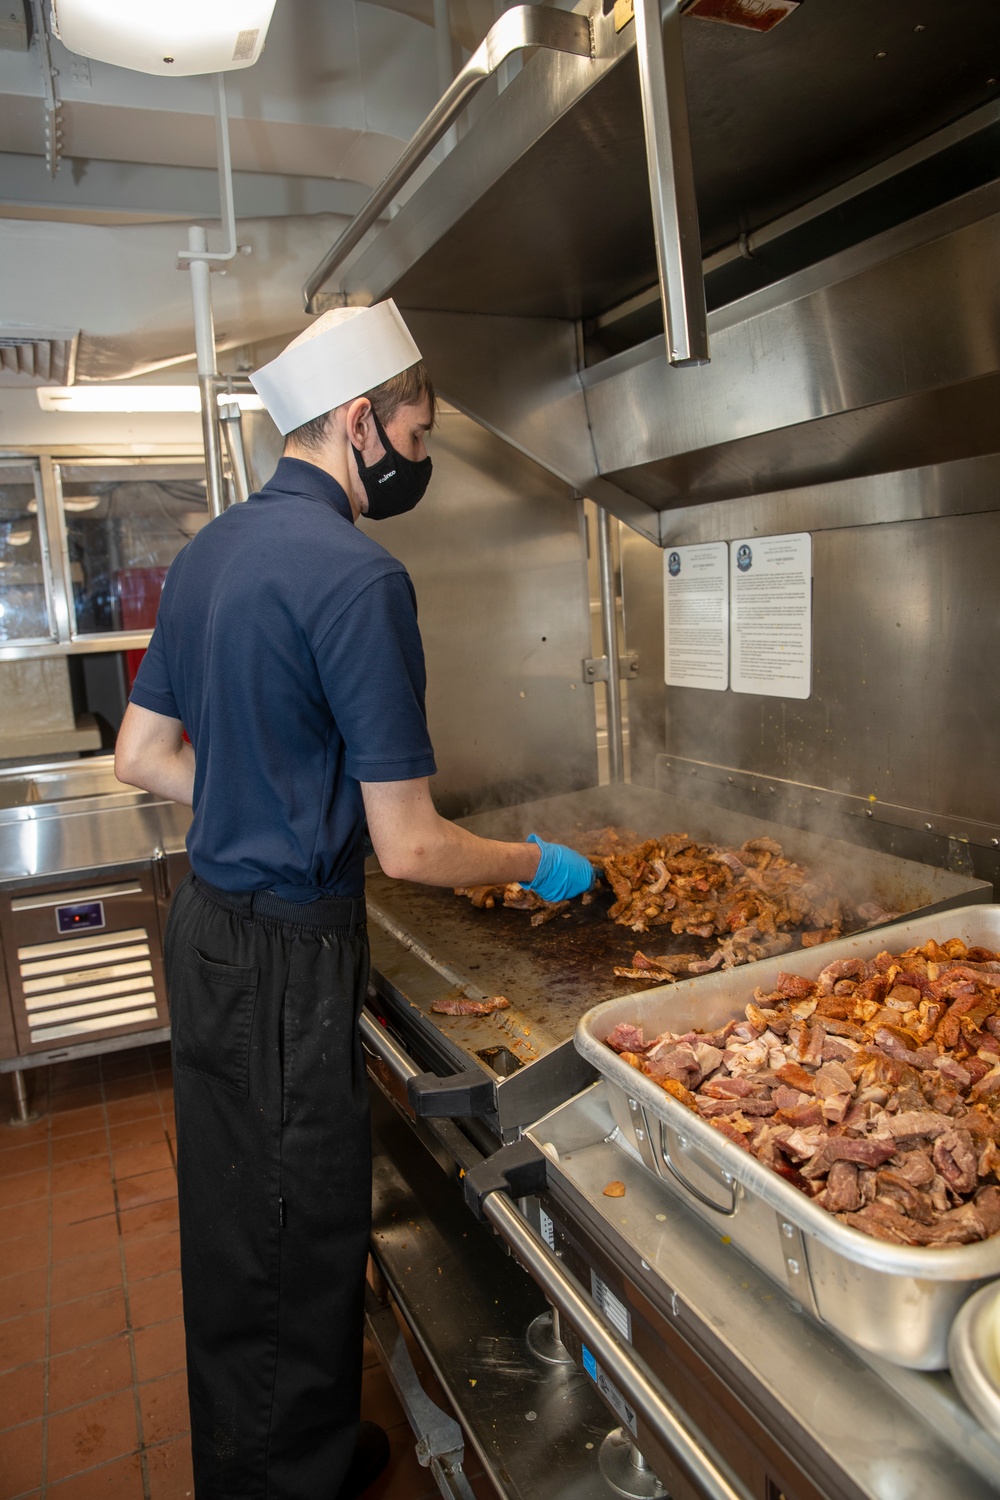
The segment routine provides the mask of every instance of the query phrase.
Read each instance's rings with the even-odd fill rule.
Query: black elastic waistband
[[[199,892],[216,905],[248,917],[275,920],[295,926],[316,929],[349,928],[353,930],[364,926],[366,919],[366,907],[364,898],[322,898],[303,904],[289,902],[268,891],[228,892],[217,888],[195,876],[191,876]]]

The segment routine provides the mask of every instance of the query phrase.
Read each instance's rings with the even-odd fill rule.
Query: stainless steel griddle
[[[436,1074],[467,1073],[487,1105],[463,1108],[459,1089],[443,1113],[481,1114],[504,1139],[583,1087],[594,1075],[571,1044],[577,1021],[592,1006],[635,989],[635,981],[614,978],[614,966],[628,964],[637,946],[653,954],[691,952],[700,940],[673,936],[665,926],[639,935],[608,920],[611,893],[534,929],[526,913],[505,909],[480,910],[448,891],[391,881],[374,869],[367,882],[374,983],[386,1021],[417,1059]],[[854,901],[875,901],[893,913],[924,914],[991,898],[984,882],[634,785],[592,788],[467,818],[463,825],[485,836],[518,839],[531,832],[573,843],[586,833],[609,825],[647,837],[682,831],[699,840],[736,846],[755,836],[777,837],[791,858],[834,876]],[[511,1008],[484,1018],[439,1016],[429,1010],[434,999],[461,993],[476,999],[503,993]],[[439,1112],[433,1099],[426,1100],[426,1114]],[[715,946],[710,940],[702,944],[706,956]]]

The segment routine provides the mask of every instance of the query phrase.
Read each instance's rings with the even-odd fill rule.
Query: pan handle
[[[683,1153],[689,1150],[693,1153],[697,1148],[689,1148],[686,1138],[662,1121],[654,1119],[650,1130],[650,1121],[644,1109],[643,1113],[647,1135],[659,1174],[665,1179],[672,1178],[688,1193],[713,1212],[725,1216],[734,1216],[738,1208],[739,1188],[734,1178],[699,1155],[697,1164],[713,1186],[718,1185],[719,1197],[714,1197],[685,1174],[679,1163]],[[671,1139],[676,1140],[676,1148],[671,1145]]]

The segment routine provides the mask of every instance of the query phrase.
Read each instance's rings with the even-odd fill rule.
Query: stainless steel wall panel
[[[643,672],[628,688],[634,778],[653,784],[656,753],[796,783],[802,793],[811,787],[927,812],[932,832],[941,833],[938,818],[1000,824],[1000,791],[994,743],[1000,724],[1000,680],[991,665],[996,655],[998,612],[995,580],[1000,566],[1000,517],[996,505],[996,459],[887,477],[869,493],[869,521],[879,520],[879,496],[892,514],[964,505],[970,513],[855,525],[866,482],[837,486],[690,512],[696,524],[685,526],[682,513],[671,513],[673,543],[813,528],[813,695],[804,702],[663,686],[662,552],[637,536],[623,536],[623,589],[627,649],[640,651]]]
[[[445,411],[429,442],[436,472],[426,496],[414,514],[371,525],[371,533],[408,567],[416,589],[428,671],[427,714],[439,770],[432,787],[440,810],[451,816],[594,784],[598,778],[593,694],[582,682],[582,660],[590,654],[590,618],[581,504],[568,487],[460,414]]]

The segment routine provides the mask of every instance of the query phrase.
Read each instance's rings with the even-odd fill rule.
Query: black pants
[[[182,1272],[196,1500],[335,1500],[353,1452],[359,1419],[363,1326],[363,1288],[370,1227],[371,1167],[367,1085],[357,1026],[369,971],[362,903],[324,902],[297,909],[272,897],[228,897],[188,876],[174,897],[164,943],[172,1020]],[[314,925],[335,916],[342,923],[347,926]]]

